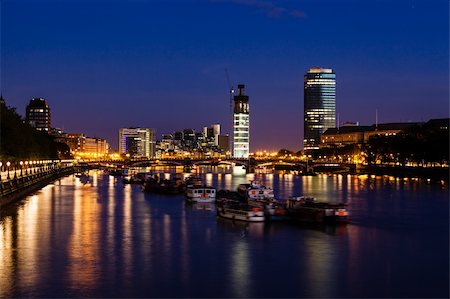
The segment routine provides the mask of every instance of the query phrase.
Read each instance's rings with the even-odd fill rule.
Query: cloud
[[[275,1],[261,0],[216,0],[212,2],[225,2],[232,3],[238,5],[246,6],[255,8],[257,13],[260,13],[272,18],[279,18],[284,16],[288,16],[296,18],[301,18],[305,17],[305,13],[297,9],[293,9],[283,6],[279,4]]]

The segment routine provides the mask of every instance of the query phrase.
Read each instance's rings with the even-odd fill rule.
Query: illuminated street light
[[[21,178],[23,175],[23,161],[20,161],[20,167],[21,165],[20,173]]]
[[[26,168],[25,174],[28,175],[28,163],[30,162],[26,161],[25,162],[25,170]]]
[[[7,167],[7,179],[10,180],[10,173],[9,170],[10,172],[10,167],[11,163],[9,161],[6,163]]]

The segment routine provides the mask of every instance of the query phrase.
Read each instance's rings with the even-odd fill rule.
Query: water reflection
[[[238,184],[256,180],[273,187],[276,198],[285,198],[293,195],[308,194],[323,200],[348,202],[350,214],[350,224],[346,226],[324,226],[284,223],[248,223],[217,219],[214,204],[186,205],[183,196],[168,196],[144,193],[135,185],[123,185],[120,179],[92,172],[92,185],[83,184],[74,176],[67,177],[25,199],[22,203],[0,212],[0,297],[276,297],[445,297],[448,293],[448,186],[424,184],[419,181],[384,177],[336,175],[296,176],[285,174],[261,174],[245,175],[229,173],[202,173],[203,177],[210,185],[234,191]]]

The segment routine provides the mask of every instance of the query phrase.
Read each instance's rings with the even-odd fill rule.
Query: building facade
[[[155,158],[156,134],[155,129],[147,128],[119,128],[119,153],[124,154],[128,154],[134,158]]]
[[[44,98],[32,98],[26,108],[26,122],[39,131],[44,131],[51,134],[51,113],[50,108],[47,102]]]
[[[244,93],[245,85],[239,83],[238,88],[238,95],[234,97],[233,134],[233,157],[238,158],[248,158],[249,156],[249,118],[249,103],[248,105],[249,97]]]
[[[308,153],[309,151],[319,149],[321,141],[321,136],[327,129],[336,127],[336,76],[332,69],[324,68],[310,68],[304,77],[304,147],[305,153]]]

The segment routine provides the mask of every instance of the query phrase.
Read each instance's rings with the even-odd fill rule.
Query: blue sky
[[[85,133],[89,136],[105,138],[116,148],[119,127],[138,126],[156,128],[158,136],[185,128],[201,129],[214,123],[220,123],[224,133],[229,131],[230,111],[226,68],[234,86],[243,82],[250,97],[251,121],[251,150],[287,148],[293,150],[301,150],[303,135],[303,76],[309,67],[320,66],[333,68],[337,77],[337,110],[340,121],[358,121],[364,125],[374,124],[376,108],[379,122],[420,121],[449,116],[449,4],[447,0],[339,1],[328,0],[268,1],[263,0],[109,1],[61,1],[1,0],[1,90],[8,104],[24,114],[26,104],[33,97],[46,97],[52,109],[52,124],[69,132]]]

